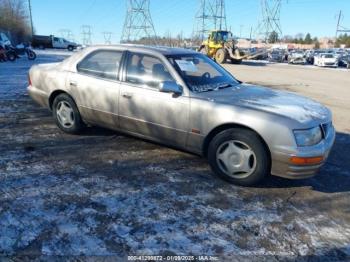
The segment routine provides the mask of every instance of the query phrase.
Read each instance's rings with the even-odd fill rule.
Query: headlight
[[[322,132],[320,127],[319,126],[314,128],[305,130],[293,130],[297,145],[301,147],[304,146],[310,146],[318,144],[322,139]]]

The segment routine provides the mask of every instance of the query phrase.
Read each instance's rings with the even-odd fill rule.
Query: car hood
[[[241,84],[232,88],[228,88],[215,91],[211,91],[203,93],[198,93],[199,97],[211,100],[216,103],[243,107],[275,114],[295,120],[301,123],[305,123],[314,121],[323,122],[331,118],[330,112],[326,107],[315,101],[305,97],[297,95],[293,93],[257,86],[245,84]]]

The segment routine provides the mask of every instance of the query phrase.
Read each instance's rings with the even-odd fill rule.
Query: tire
[[[53,108],[53,116],[57,125],[60,129],[66,133],[71,134],[79,134],[83,130],[85,126],[81,118],[80,114],[74,101],[68,94],[63,93],[57,96],[54,100],[52,108]]]
[[[15,53],[11,51],[12,52],[8,52],[6,55],[8,61],[14,62],[16,59],[16,54]]]
[[[227,52],[226,50],[221,48],[222,49],[219,49],[217,50],[215,55],[215,59],[217,63],[222,64],[226,62],[227,58]]]
[[[264,144],[256,133],[250,130],[242,128],[232,128],[223,131],[216,135],[209,144],[208,153],[208,161],[214,173],[218,175],[221,178],[231,183],[244,186],[251,186],[257,184],[265,178],[270,172],[270,155]],[[225,156],[227,162],[232,166],[230,167],[224,163]],[[237,165],[233,165],[234,161],[236,161]],[[241,171],[245,169],[248,171]]]
[[[74,49],[74,47],[72,46],[68,46],[67,50],[68,48],[68,51],[73,51]]]
[[[242,59],[237,59],[231,58],[231,63],[234,64],[242,64]]]
[[[31,50],[27,52],[28,61],[29,60],[35,60],[36,58],[36,53],[33,51]]]

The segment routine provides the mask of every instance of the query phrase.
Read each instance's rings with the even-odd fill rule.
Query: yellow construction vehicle
[[[246,55],[235,46],[235,42],[232,36],[232,32],[221,30],[214,30],[209,33],[208,39],[203,42],[197,51],[207,55],[212,58],[217,62],[221,64],[227,62],[228,59],[231,63],[240,64],[245,57],[246,59]]]

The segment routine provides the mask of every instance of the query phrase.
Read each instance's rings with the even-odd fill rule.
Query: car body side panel
[[[145,88],[124,83],[121,88],[121,93],[120,98],[119,109],[120,129],[139,134],[158,140],[162,140],[166,143],[184,148],[188,131],[189,111],[189,98],[184,96],[175,96],[175,94],[159,92],[157,89]]]
[[[70,93],[75,100],[84,121],[93,124],[97,124],[106,127],[115,128],[118,124],[118,103],[119,99],[120,83],[116,81],[112,81],[100,78],[92,77],[84,74],[76,73],[68,73],[67,77],[66,86],[70,88]]]

